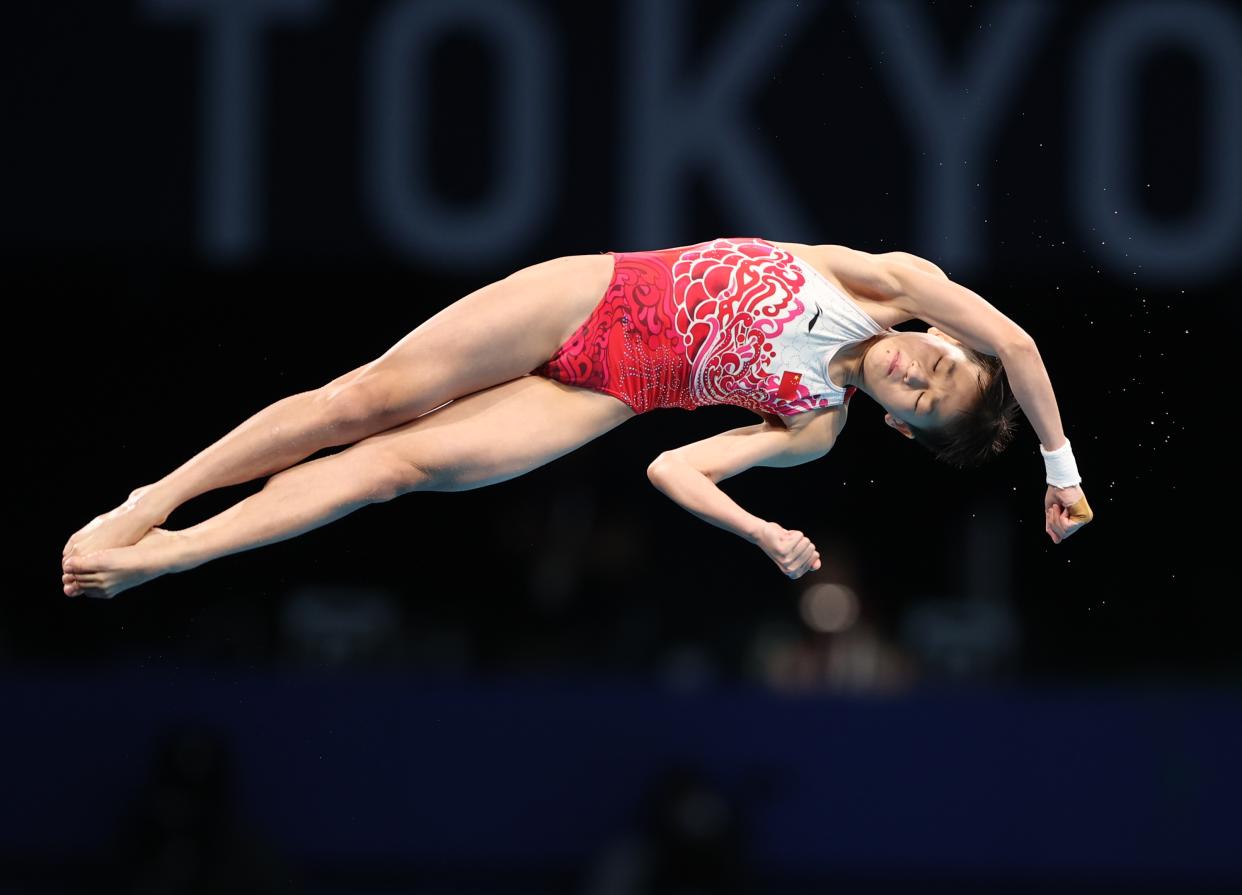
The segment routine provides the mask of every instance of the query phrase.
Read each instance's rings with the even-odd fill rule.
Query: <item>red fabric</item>
[[[758,238],[722,239],[659,251],[616,253],[614,275],[596,309],[552,358],[532,371],[535,375],[613,395],[640,413],[667,406],[690,410],[713,404],[732,404],[759,412],[787,415],[833,405],[833,400],[811,395],[806,386],[768,372],[767,363],[775,355],[770,343],[807,309],[798,295],[807,280],[791,254]]]

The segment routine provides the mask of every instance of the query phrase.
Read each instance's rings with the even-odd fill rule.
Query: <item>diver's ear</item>
[[[928,334],[942,338],[951,343],[959,346],[962,344],[959,340],[944,332],[935,326],[931,326],[928,330]]]
[[[913,434],[909,427],[906,423],[895,418],[890,413],[886,413],[884,419],[887,425],[895,429],[909,439],[913,439]]]

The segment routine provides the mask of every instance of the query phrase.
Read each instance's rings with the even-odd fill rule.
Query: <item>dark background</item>
[[[868,892],[918,885],[1207,890],[1242,877],[1235,846],[1240,703],[1234,464],[1242,86],[1214,53],[1242,48],[1242,12],[1227,4],[958,4],[804,3],[720,120],[731,124],[670,174],[672,214],[654,213],[632,129],[672,127],[633,99],[659,56],[635,22],[685,21],[668,84],[691,97],[772,3],[479,3],[482,18],[516,13],[543,29],[547,124],[529,218],[494,242],[414,237],[385,223],[376,164],[370,73],[390,15],[421,3],[273,3],[250,45],[224,27],[246,4],[63,3],[5,16],[3,247],[9,359],[12,578],[0,610],[0,707],[9,704],[0,850],[5,891],[75,891],[105,876],[116,891],[234,891],[247,885],[308,891],[821,891],[834,880]],[[1035,336],[1097,520],[1058,547],[1042,531],[1043,466],[1029,425],[1005,456],[977,472],[946,471],[882,425],[883,410],[861,395],[831,455],[803,468],[750,470],[723,488],[752,513],[807,532],[825,560],[822,569],[791,582],[759,550],[689,515],[649,485],[644,469],[659,452],[756,419],[737,407],[651,412],[526,477],[468,493],[407,495],[298,538],[155,581],[110,601],[67,600],[59,588],[60,549],[71,533],[275,400],[365,363],[446,304],[520,267],[559,255],[653,248],[742,235],[923,254]],[[498,45],[467,24],[428,38],[422,113],[410,121],[427,152],[410,170],[446,214],[481,209],[507,181],[499,160],[513,150]],[[919,39],[942,54],[947,78],[1019,13],[1035,29],[982,138],[975,168],[961,226],[938,223],[932,155],[909,111],[920,95],[894,57]],[[1103,233],[1083,196],[1097,189],[1092,67],[1150,14],[1190,22],[1119,69],[1126,111],[1110,173],[1118,216]],[[213,168],[211,95],[233,110],[255,103],[244,152],[254,179],[243,189]],[[770,209],[747,204],[729,153],[741,145],[763,152],[755,178],[779,177]],[[192,525],[262,486],[259,482],[203,496],[172,515],[168,527]],[[818,593],[858,608],[852,627],[813,631],[802,612]],[[226,193],[244,200],[222,224],[209,211]],[[784,785],[808,803],[773,809],[770,793]],[[983,112],[963,100],[963,127]],[[444,710],[460,725],[431,729]]]

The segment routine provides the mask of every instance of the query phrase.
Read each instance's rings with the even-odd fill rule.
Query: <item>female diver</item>
[[[378,358],[322,386],[273,403],[160,480],[132,491],[127,501],[76,531],[62,550],[63,593],[108,598],[164,574],[190,569],[216,558],[294,537],[367,505],[414,491],[464,491],[516,477],[566,454],[636,415],[658,408],[734,404],[759,413],[764,422],[734,429],[661,454],[647,468],[652,483],[688,511],[759,546],[790,579],[820,567],[819,555],[808,537],[747,513],[715,485],[753,466],[788,467],[823,457],[845,426],[850,396],[860,389],[884,407],[886,424],[956,467],[974,466],[1008,445],[1019,406],[1038,435],[1046,465],[1045,532],[1057,544],[1092,519],[1044,364],[1031,336],[979,295],[949,280],[935,264],[904,252],[871,254],[841,246],[776,242],[758,238],[721,238],[668,250],[567,256],[528,266],[455,302],[425,321]],[[261,490],[213,517],[180,531],[159,528],[175,508],[203,492],[271,475]],[[925,334],[892,328],[913,318],[932,324]],[[348,449],[303,462],[321,449],[344,445]]]

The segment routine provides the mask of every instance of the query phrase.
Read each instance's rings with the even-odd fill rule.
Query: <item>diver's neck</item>
[[[833,382],[842,383],[844,387],[854,386],[865,393],[870,394],[866,377],[865,357],[870,350],[893,333],[884,332],[860,342],[846,346],[836,353],[829,365],[829,374]]]

